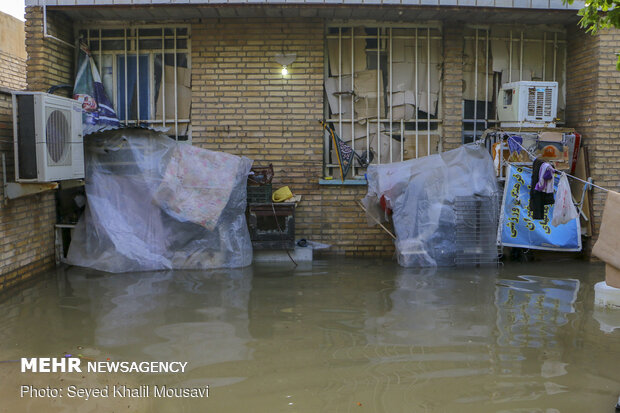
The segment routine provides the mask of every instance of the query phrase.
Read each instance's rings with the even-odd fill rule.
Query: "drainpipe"
[[[44,38],[49,38],[57,41],[65,45],[75,49],[75,45],[74,45],[63,40],[47,33],[47,18],[46,9],[46,5],[44,2],[43,9],[43,32]]]

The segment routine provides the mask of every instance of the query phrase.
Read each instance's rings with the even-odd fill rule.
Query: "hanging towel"
[[[549,163],[545,162],[540,166],[539,173],[539,179],[535,186],[535,190],[546,193],[553,193],[554,191],[553,171],[554,171],[553,167]]]
[[[84,43],[80,43],[80,47],[78,57],[78,66],[73,93],[73,98],[77,100],[82,104],[83,112],[82,116],[83,130],[84,135],[96,132],[110,127],[115,128],[120,125],[112,104],[107,96],[94,60],[88,47]]]
[[[521,147],[523,142],[523,138],[521,136],[513,135],[508,138],[508,144],[510,152],[510,153],[517,152],[517,154],[521,154]]]
[[[544,219],[545,205],[554,204],[554,198],[553,193],[547,193],[535,190],[535,187],[539,180],[539,176],[541,165],[546,162],[540,159],[536,159],[533,163],[532,172],[532,177],[530,185],[530,197],[529,208],[532,213],[532,219]]]

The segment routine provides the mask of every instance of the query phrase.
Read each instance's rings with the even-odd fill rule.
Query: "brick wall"
[[[351,254],[391,255],[394,249],[390,238],[378,228],[368,228],[364,214],[354,202],[366,194],[366,186],[319,186],[323,162],[323,133],[317,121],[323,116],[324,22],[320,19],[206,19],[192,25],[192,132],[194,145],[247,156],[258,165],[273,163],[276,171],[275,186],[286,185],[304,197],[297,211],[297,236],[335,245],[331,252]],[[569,37],[567,117],[569,124],[582,132],[591,152],[594,179],[605,186],[619,187],[617,148],[616,140],[620,131],[616,116],[618,108],[618,73],[614,71],[613,62],[618,42],[617,33],[604,33],[595,40],[576,30]],[[31,90],[45,90],[51,85],[71,82],[74,54],[72,49],[42,36],[41,8],[31,7],[27,9],[28,85]],[[461,141],[463,38],[463,25],[449,22],[444,25],[444,66],[442,100],[444,150],[456,148]],[[50,12],[48,19],[50,33],[72,42],[72,23]],[[298,54],[286,78],[282,77],[274,56],[281,52]],[[605,195],[599,191],[595,195],[595,213],[599,222]]]
[[[583,142],[589,149],[591,173],[595,184],[620,192],[620,72],[615,69],[616,54],[620,49],[620,30],[605,31],[596,36],[592,36],[574,28],[569,34],[567,74],[567,123],[583,134]],[[593,193],[594,215],[595,228],[593,242],[598,232],[606,196],[605,192],[594,188]],[[589,250],[593,243],[584,247]]]
[[[0,50],[0,85],[4,87],[16,90],[22,90],[26,88],[26,60],[20,57],[12,55]]]
[[[28,89],[32,91],[45,91],[52,86],[62,84],[73,84],[75,50],[55,40],[43,37],[43,16],[41,7],[27,7],[26,12],[26,48],[28,56],[27,65],[27,79]],[[47,25],[48,33],[69,43],[73,44],[73,26],[72,22],[60,14],[48,11],[47,16]]]
[[[43,271],[54,268],[54,225],[56,221],[55,195],[52,191],[8,201],[8,205],[0,205],[0,291],[24,281]],[[7,180],[14,181],[12,106],[10,91],[5,88],[24,89],[28,83],[28,90],[43,91],[55,84],[72,82],[73,49],[43,38],[41,12],[41,8],[29,8],[27,12],[26,35],[26,45],[29,55],[27,62],[15,56],[0,55],[0,151],[5,154],[8,163]],[[67,20],[57,18],[52,15],[48,20],[50,30],[65,39],[70,39],[71,26]],[[59,24],[63,31],[56,30]],[[0,193],[4,190],[2,186]]]
[[[444,25],[444,61],[443,84],[442,98],[443,110],[443,150],[455,149],[462,144],[462,107],[463,85],[463,39],[464,33],[462,24],[452,23]]]
[[[323,115],[323,82],[324,26],[321,20],[298,20],[233,19],[208,21],[192,25],[192,138],[195,145],[245,156],[255,160],[255,166],[273,163],[275,170],[274,186],[289,185],[293,192],[304,197],[297,210],[296,229],[297,236],[334,245],[330,252],[371,255],[392,255],[393,249],[391,241],[381,230],[367,227],[366,218],[355,202],[366,194],[366,187],[335,187],[319,186],[318,182],[322,175],[323,157],[323,134],[318,121]],[[289,69],[289,75],[283,79],[280,66],[274,61],[275,54],[282,53],[297,53],[297,59]]]

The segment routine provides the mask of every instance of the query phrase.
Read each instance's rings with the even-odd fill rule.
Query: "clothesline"
[[[564,173],[569,177],[585,184],[586,186],[586,190],[588,185],[602,190],[608,192],[610,192],[610,190],[594,184],[585,180],[579,178],[570,174],[565,172],[559,171],[552,167],[553,171],[557,173]],[[512,142],[515,143],[523,149],[529,156],[531,160],[536,160],[534,159],[538,158],[522,145],[514,139],[513,138]],[[511,135],[508,139],[512,139]],[[507,163],[511,164],[510,162]]]

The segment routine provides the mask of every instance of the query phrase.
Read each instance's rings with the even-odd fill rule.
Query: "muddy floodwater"
[[[239,270],[154,272],[110,275],[79,268],[62,269],[25,288],[0,297],[0,411],[9,412],[295,412],[613,412],[620,393],[620,312],[594,308],[594,284],[604,279],[604,266],[579,262],[508,264],[501,268],[404,270],[391,261],[335,259],[314,262],[313,266],[255,266]],[[18,361],[21,357],[62,357],[68,354],[81,357],[83,365],[88,361],[187,361],[185,373],[22,373]],[[67,397],[67,387],[80,388],[129,387],[208,388],[208,397],[144,397]],[[64,390],[63,397],[20,397],[21,385]]]

